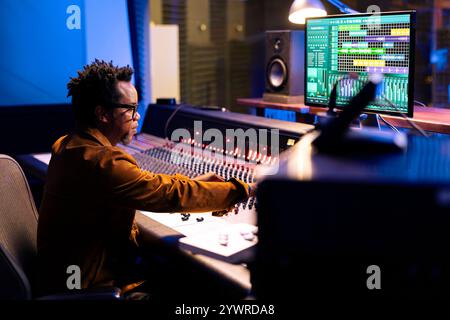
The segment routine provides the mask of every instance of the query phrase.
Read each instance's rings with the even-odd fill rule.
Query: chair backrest
[[[0,154],[0,299],[30,299],[32,296],[31,291],[30,280],[36,255],[37,221],[38,217],[37,212],[31,192],[23,171],[19,165],[15,160],[8,156]]]

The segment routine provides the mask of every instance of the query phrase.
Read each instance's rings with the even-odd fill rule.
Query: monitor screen
[[[345,107],[350,99],[362,88],[371,73],[379,73],[383,75],[383,81],[379,86],[375,99],[366,107],[365,111],[376,113],[413,115],[413,105],[415,17],[415,11],[389,12],[374,14],[365,14],[339,15],[306,19],[305,50],[305,105],[328,107],[330,93],[335,85],[337,90],[336,107]]]

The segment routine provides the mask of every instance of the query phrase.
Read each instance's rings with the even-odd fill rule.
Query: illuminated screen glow
[[[337,106],[345,106],[349,101],[362,87],[371,73],[383,73],[383,81],[377,92],[376,99],[366,107],[367,111],[386,113],[400,113],[407,114],[412,105],[412,98],[408,94],[412,84],[410,70],[413,63],[412,44],[413,37],[411,13],[385,14],[373,15],[345,15],[320,18],[308,19],[306,23],[306,74],[305,103],[311,105],[320,105],[327,106],[329,102],[329,96],[333,87],[337,82]],[[394,103],[393,107],[387,100]]]

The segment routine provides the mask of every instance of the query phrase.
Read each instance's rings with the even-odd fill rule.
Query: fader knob
[[[220,231],[218,240],[220,245],[227,246],[228,244],[229,238],[229,234],[225,232],[221,232]]]

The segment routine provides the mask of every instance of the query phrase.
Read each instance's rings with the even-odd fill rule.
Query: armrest
[[[100,287],[98,288],[94,288],[75,290],[58,294],[43,296],[36,299],[38,300],[122,300],[121,293],[121,289],[114,287]]]

